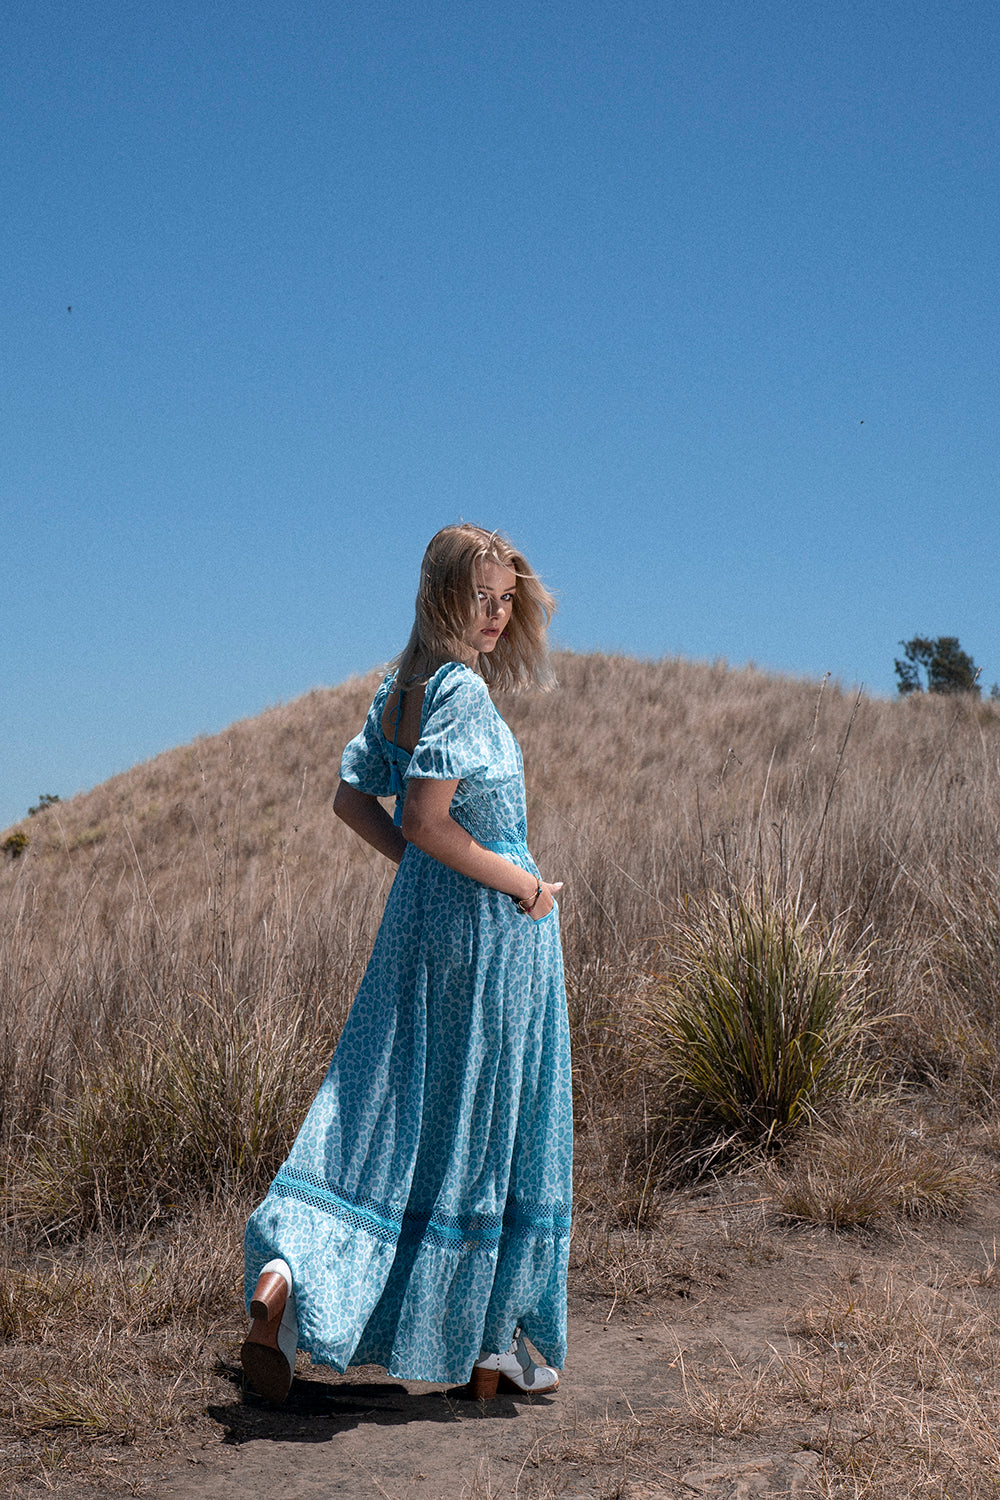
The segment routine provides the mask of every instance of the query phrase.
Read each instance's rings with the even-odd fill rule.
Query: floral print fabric
[[[561,1368],[565,1355],[565,1293],[571,1186],[571,1082],[568,1031],[557,911],[534,923],[505,895],[452,870],[410,845],[395,877],[369,964],[325,1080],[286,1161],[246,1229],[246,1292],[249,1300],[262,1264],[278,1255],[289,1263],[295,1284],[300,1347],[337,1370],[373,1362],[397,1378],[464,1383],[482,1349],[506,1350],[519,1324],[548,1363]],[[475,672],[449,662],[426,685],[419,740],[412,754],[395,750],[404,788],[411,776],[459,780],[450,813],[479,841],[536,874],[526,843],[524,791],[520,749]],[[342,778],[373,796],[390,795],[393,748],[380,727],[392,676],[381,683],[361,734],[344,750]]]

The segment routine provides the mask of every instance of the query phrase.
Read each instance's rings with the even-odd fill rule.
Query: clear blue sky
[[[419,0],[244,0],[34,0],[5,19],[0,196],[3,589],[0,593],[0,828],[45,792],[67,796],[159,751],[387,658],[406,637],[420,552],[436,527],[462,517],[509,531],[562,596],[557,635],[565,646],[729,659],[891,692],[900,637],[956,634],[991,682],[1000,675],[998,455],[1000,15],[994,1],[721,0]]]

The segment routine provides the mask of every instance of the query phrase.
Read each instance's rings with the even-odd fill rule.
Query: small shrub
[[[861,994],[863,963],[843,958],[838,936],[824,934],[788,900],[737,893],[709,896],[705,909],[683,928],[672,972],[642,1006],[650,1062],[658,1070],[664,1089],[678,1093],[677,1107],[689,1117],[743,1144],[772,1146],[824,1098],[855,1095],[867,1077],[860,1048],[866,1031]]]
[[[924,638],[916,637],[900,643],[904,650],[904,658],[894,660],[900,696],[906,696],[924,691],[924,677],[928,692],[949,694],[964,693],[979,697],[981,690],[978,680],[980,671],[969,654],[961,649],[958,639],[954,637]]]
[[[28,812],[28,816],[34,816],[61,801],[60,797],[55,794],[41,794],[36,805],[29,807]]]
[[[905,1218],[940,1217],[964,1211],[981,1184],[977,1173],[957,1154],[912,1132],[879,1112],[869,1111],[814,1129],[782,1177],[772,1171],[772,1183],[780,1209],[787,1218],[824,1224],[836,1229],[864,1227]]]
[[[7,836],[0,844],[0,850],[12,860],[19,858],[30,843],[30,838],[23,830],[17,829]]]

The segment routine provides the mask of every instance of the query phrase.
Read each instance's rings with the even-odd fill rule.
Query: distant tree
[[[60,796],[53,794],[41,794],[38,803],[28,808],[28,815],[33,816],[45,810],[49,807],[60,802]]]
[[[908,641],[900,641],[905,657],[894,660],[899,694],[905,696],[916,692],[951,693],[969,693],[979,697],[981,690],[977,680],[980,673],[972,658],[961,649],[958,638],[952,637],[926,638],[915,637]]]
[[[991,687],[989,695],[990,700],[995,703],[1000,702],[1000,683],[995,682]]]

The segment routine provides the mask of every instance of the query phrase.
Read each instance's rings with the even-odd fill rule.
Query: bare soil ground
[[[951,1415],[934,1409],[948,1382],[929,1378],[908,1318],[917,1308],[937,1347],[949,1345],[948,1327],[987,1318],[993,1327],[1000,1309],[995,1236],[999,1201],[991,1196],[959,1223],[937,1222],[865,1236],[780,1226],[760,1190],[745,1182],[690,1197],[651,1236],[578,1241],[570,1321],[570,1354],[560,1391],[552,1397],[462,1401],[449,1388],[403,1383],[368,1368],[340,1376],[301,1360],[290,1399],[279,1411],[241,1392],[236,1361],[240,1329],[224,1342],[204,1415],[174,1448],[147,1457],[140,1471],[126,1461],[120,1487],[109,1479],[101,1490],[56,1479],[60,1495],[145,1494],[155,1500],[240,1500],[257,1496],[302,1500],[331,1496],[354,1500],[623,1500],[861,1495],[987,1495],[995,1491],[963,1485],[945,1439]],[[921,1444],[919,1408],[926,1412],[927,1452],[909,1466],[907,1445]],[[883,1342],[873,1368],[870,1337],[876,1322]],[[895,1338],[903,1350],[903,1376],[888,1352]]]

